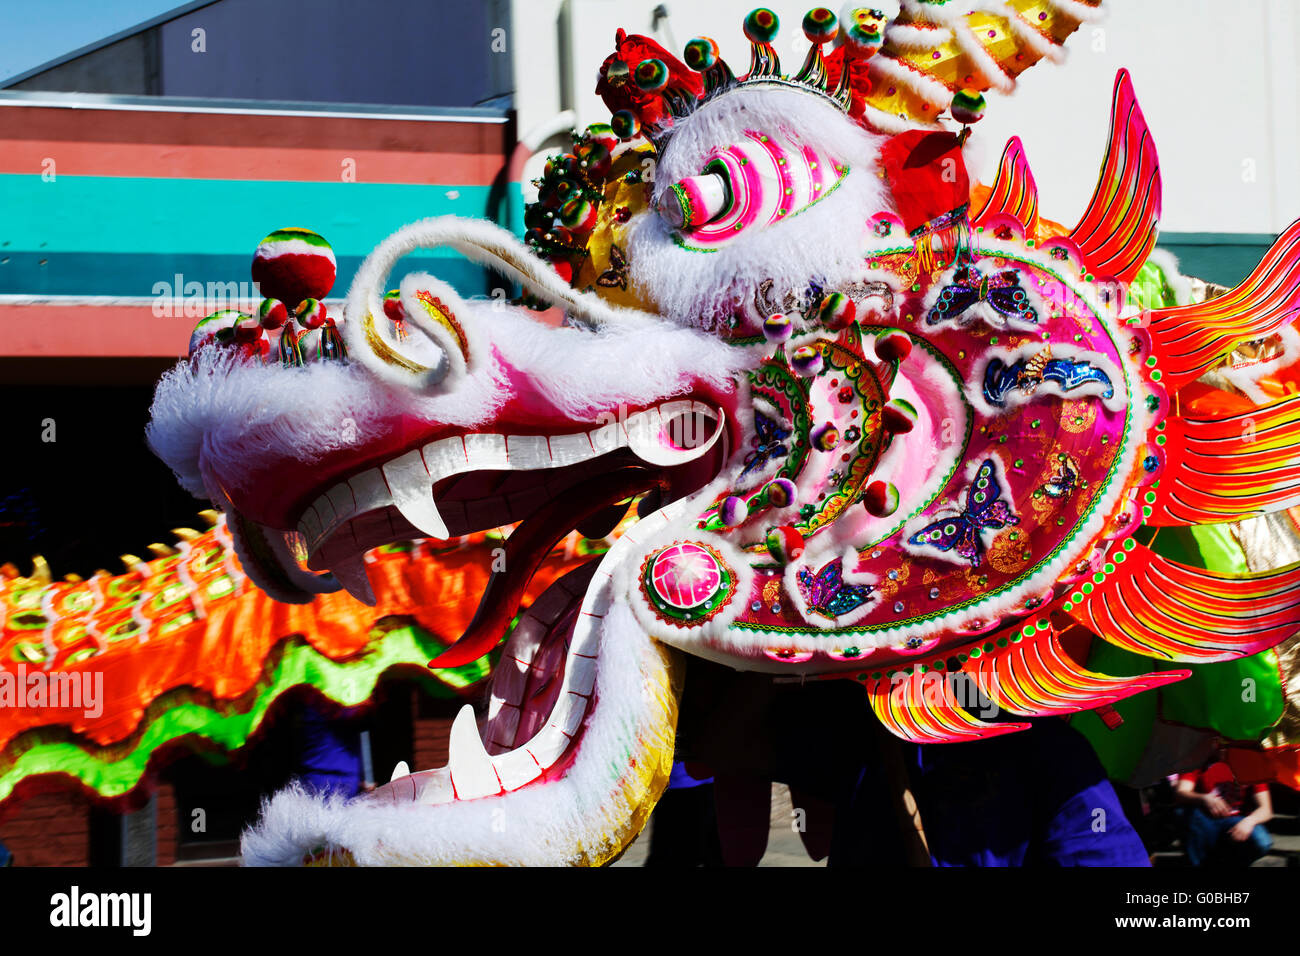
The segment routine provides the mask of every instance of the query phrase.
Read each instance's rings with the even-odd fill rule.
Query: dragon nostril
[[[660,216],[674,229],[689,230],[695,229],[717,218],[730,207],[730,187],[724,175],[716,171],[707,171],[699,175],[686,177],[673,184],[658,201],[656,207]]]

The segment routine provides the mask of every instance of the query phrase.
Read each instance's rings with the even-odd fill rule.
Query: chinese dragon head
[[[508,635],[481,715],[467,705],[452,727],[449,766],[401,774],[374,793],[344,804],[289,790],[273,799],[243,848],[252,863],[608,863],[638,834],[666,781],[672,757],[680,651],[746,670],[858,680],[886,728],[913,742],[962,742],[1024,729],[901,688],[925,674],[961,675],[1011,715],[1061,715],[1098,707],[1186,675],[1177,669],[1119,679],[1087,670],[1062,647],[1061,633],[1078,624],[1131,651],[1168,661],[1212,661],[1259,652],[1300,629],[1300,567],[1242,578],[1179,565],[1147,549],[1144,528],[1234,520],[1300,502],[1300,408],[1288,399],[1252,413],[1267,439],[1244,443],[1239,420],[1178,416],[1176,393],[1244,341],[1265,338],[1292,321],[1300,304],[1300,227],[1289,228],[1254,274],[1227,295],[1199,305],[1159,308],[1125,296],[1154,246],[1162,196],[1157,157],[1126,72],[1119,75],[1101,183],[1073,230],[1039,218],[1035,186],[1018,140],[1009,142],[992,188],[971,187],[962,148],[988,89],[1009,90],[1020,72],[1060,47],[1100,0],[1004,0],[971,5],[909,0],[892,22],[873,10],[811,11],[802,22],[810,47],[798,72],[784,73],[775,46],[777,15],[761,8],[744,19],[752,62],[739,78],[708,38],[690,40],[680,61],[652,40],[620,33],[597,87],[614,114],[546,165],[524,243],[490,223],[448,217],[414,223],[381,243],[356,274],[341,320],[325,318],[319,302],[334,274],[314,233],[281,231],[261,248],[262,315],[218,315],[159,387],[149,437],[183,482],[227,511],[246,570],[274,596],[288,602],[341,586],[370,601],[366,552],[390,541],[515,525],[470,629],[435,661],[440,668],[477,660]],[[448,247],[521,284],[527,304],[562,308],[560,326],[500,301],[466,300],[430,274],[410,274],[385,295],[390,269],[416,247]],[[519,605],[534,568],[570,530],[603,534],[625,523],[610,552],[560,578],[525,609]]]

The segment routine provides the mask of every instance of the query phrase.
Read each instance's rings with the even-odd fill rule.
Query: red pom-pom
[[[891,483],[883,481],[874,481],[863,491],[863,503],[866,510],[875,517],[886,517],[892,514],[897,510],[899,503],[899,496],[897,488]]]
[[[846,328],[856,320],[856,306],[852,298],[842,293],[836,292],[825,296],[819,308],[818,316],[822,325],[831,330],[838,331]]]
[[[875,343],[875,353],[883,361],[901,362],[909,356],[913,346],[910,336],[905,332],[899,329],[889,329],[879,335]]]
[[[318,300],[311,297],[300,302],[295,312],[298,323],[306,330],[316,329],[323,325],[327,316],[326,307]]]
[[[265,329],[272,330],[282,327],[288,320],[288,311],[284,303],[276,299],[267,298],[262,301],[259,312],[261,326]]]
[[[804,553],[805,545],[803,536],[792,526],[780,526],[769,530],[766,537],[766,547],[772,557],[780,563],[784,564],[798,559]]]
[[[551,262],[551,264],[556,273],[567,282],[571,282],[573,277],[574,271],[572,263],[566,259],[562,259]]]
[[[329,293],[336,279],[337,264],[332,249],[324,239],[310,230],[298,228],[278,229],[262,240],[255,253],[251,268],[252,278],[263,296],[289,303],[297,303],[309,298],[322,299]]]
[[[404,321],[407,317],[404,307],[401,301],[399,289],[388,290],[383,301],[383,309],[386,316],[395,323]]]
[[[918,412],[912,404],[902,399],[891,399],[882,410],[882,423],[885,430],[892,434],[904,434],[912,431],[918,420]]]

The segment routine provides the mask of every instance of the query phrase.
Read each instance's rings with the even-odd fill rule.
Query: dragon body
[[[670,770],[681,653],[776,675],[854,679],[887,729],[911,742],[956,744],[1020,731],[1023,718],[1095,710],[1188,677],[1188,665],[1252,657],[1300,631],[1300,564],[1230,572],[1184,564],[1148,546],[1152,529],[1244,520],[1300,504],[1300,405],[1290,396],[1231,412],[1180,408],[1179,393],[1245,343],[1279,334],[1300,308],[1300,225],[1291,226],[1243,284],[1207,302],[1159,307],[1130,292],[1154,244],[1162,199],[1158,158],[1127,73],[1117,77],[1109,140],[1095,197],[1071,230],[1044,220],[1020,143],[1008,143],[995,183],[973,203],[961,149],[989,88],[1009,89],[1024,67],[1049,56],[1097,5],[1079,0],[1011,0],[967,6],[909,0],[896,20],[812,10],[802,23],[811,48],[798,71],[782,71],[771,10],[746,18],[751,69],[738,77],[706,37],[690,41],[681,62],[648,38],[619,34],[598,88],[614,113],[546,167],[524,242],[487,223],[450,218],[420,221],[386,239],[359,269],[333,333],[317,332],[320,294],[283,314],[267,281],[262,320],[234,317],[159,384],[149,438],[183,483],[230,514],[250,555],[244,569],[283,602],[342,587],[366,602],[379,594],[367,551],[411,536],[444,539],[512,523],[505,555],[463,637],[431,662],[440,669],[475,662],[501,641],[543,556],[572,529],[610,528],[637,497],[637,515],[606,553],[542,589],[509,634],[482,713],[464,709],[452,730],[450,765],[403,773],[369,797],[340,806],[294,790],[278,795],[243,845],[251,863],[600,864],[617,857],[643,824]],[[569,321],[557,328],[501,303],[468,301],[430,274],[409,274],[386,296],[387,276],[403,255],[419,247],[449,247],[516,280],[531,300],[563,308]],[[1066,645],[1078,628],[1166,668],[1114,676],[1089,669]],[[964,681],[1013,719],[985,722],[944,693]],[[1243,440],[1243,417],[1265,424],[1263,440]]]

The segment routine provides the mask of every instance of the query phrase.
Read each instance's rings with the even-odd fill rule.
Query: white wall
[[[1041,63],[1022,76],[1019,89],[1010,98],[991,93],[988,114],[976,129],[981,156],[974,173],[991,182],[1003,142],[1012,134],[1020,135],[1039,186],[1044,215],[1070,224],[1081,214],[1094,185],[1107,133],[1111,93],[1116,69],[1127,66],[1160,154],[1165,191],[1162,232],[1276,233],[1300,215],[1300,4],[1297,0],[1110,0],[1107,20],[1085,26],[1069,40],[1066,64]],[[609,118],[594,90],[598,66],[612,50],[615,29],[654,36],[678,56],[685,42],[696,35],[712,35],[737,73],[748,69],[748,46],[740,25],[753,0],[668,1],[669,19],[652,33],[653,0],[516,0],[513,7],[515,72],[521,134],[566,106],[576,108],[581,125]],[[788,73],[798,68],[807,45],[798,24],[811,3],[769,2],[783,21],[777,46]]]

